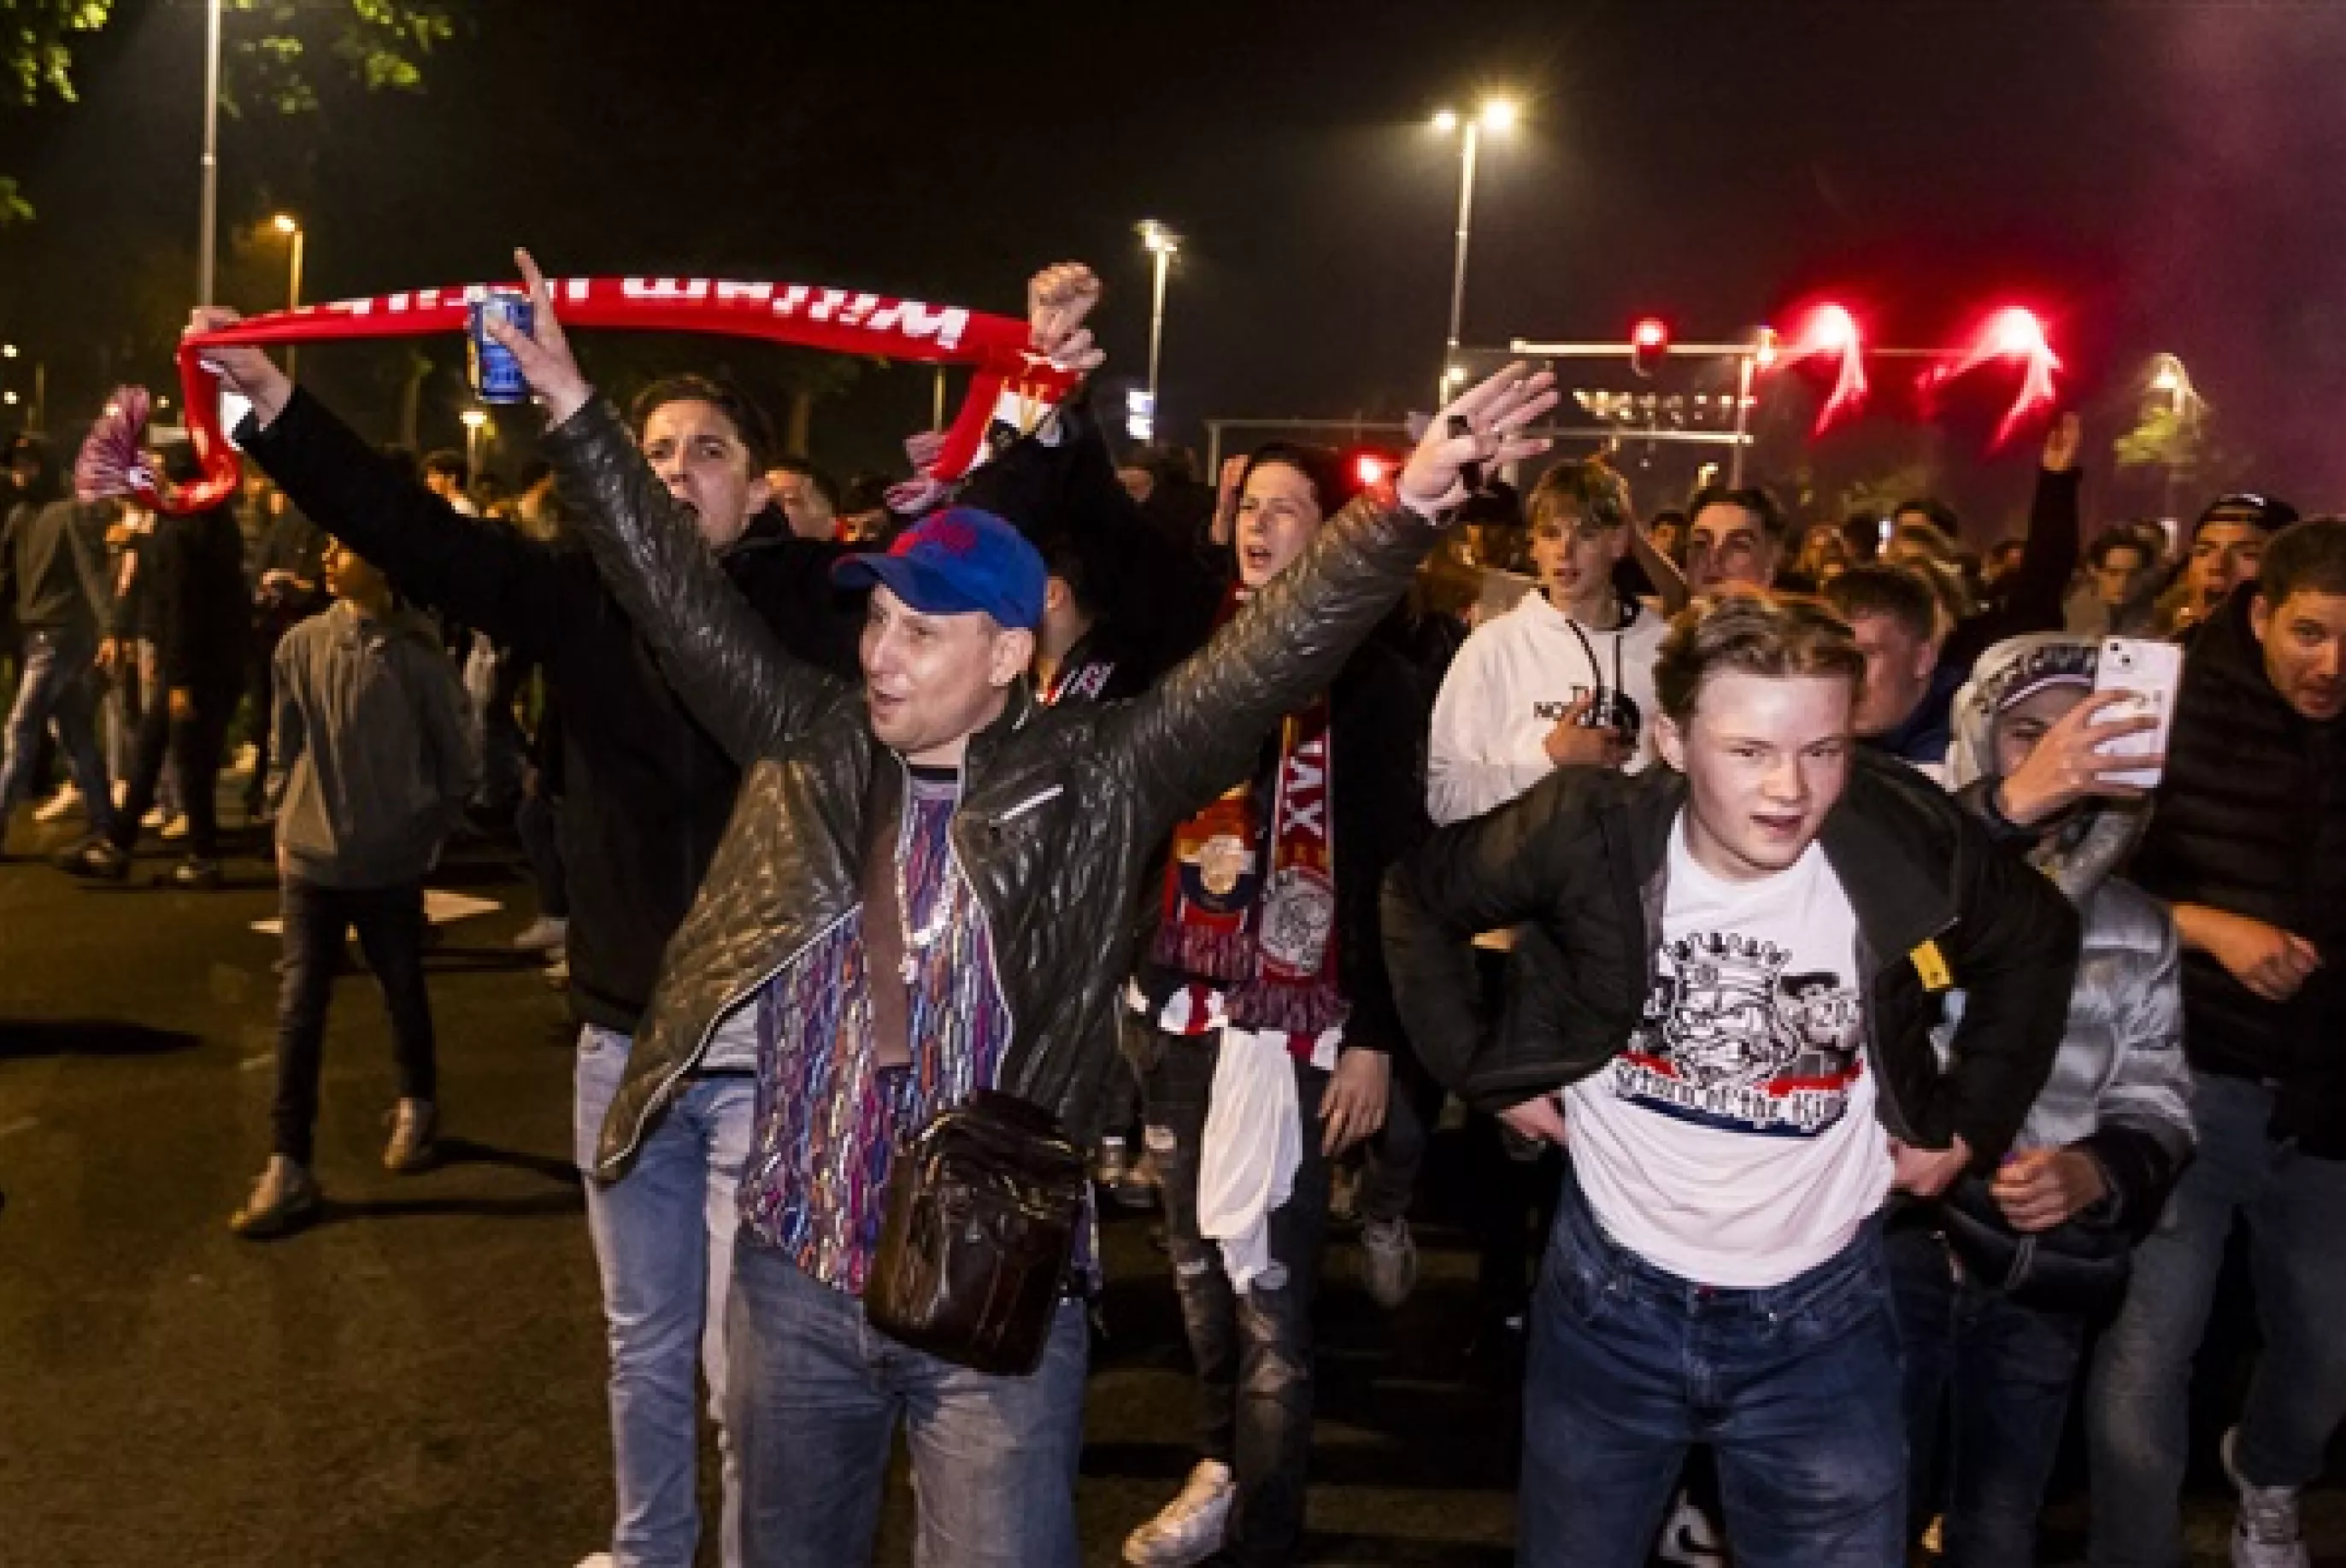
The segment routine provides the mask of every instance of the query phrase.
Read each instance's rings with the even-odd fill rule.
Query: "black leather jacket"
[[[1414,514],[1362,500],[1322,527],[1302,558],[1190,658],[1139,698],[1045,708],[1021,681],[1000,718],[969,741],[961,803],[950,830],[954,856],[984,911],[1013,1033],[997,1085],[1055,1112],[1072,1136],[1086,1142],[1096,1133],[1102,1087],[1113,1066],[1113,1006],[1130,962],[1130,918],[1153,844],[1248,769],[1269,726],[1330,684],[1349,653],[1402,596],[1438,530]],[[666,951],[659,981],[600,1135],[597,1174],[618,1175],[719,1023],[857,909],[866,794],[874,769],[900,766],[872,736],[861,689],[789,657],[698,544],[689,522],[645,463],[614,410],[597,401],[548,433],[567,510],[679,696],[746,773],[734,815],[693,908]]]
[[[1668,839],[1688,795],[1683,777],[1660,766],[1632,775],[1586,768],[1560,769],[1525,795],[1483,817],[1441,830],[1386,880],[1383,925],[1393,992],[1413,1044],[1434,1076],[1480,1108],[1503,1109],[1596,1073],[1626,1047],[1649,993],[1665,905]],[[1865,984],[1867,1060],[1879,1083],[1878,1116],[1893,1135],[1923,1147],[1945,1147],[1960,1133],[1982,1169],[2001,1157],[2044,1085],[2062,1039],[2079,947],[2079,918],[2053,885],[1991,837],[1935,785],[1906,766],[1857,748],[1845,793],[1825,820],[1820,841],[1857,918],[1857,961]],[[1478,932],[1517,926],[1504,1017],[1494,1025],[1482,1017],[1470,942]],[[1967,1002],[1944,1073],[1931,1038],[1946,991],[1962,987]]]

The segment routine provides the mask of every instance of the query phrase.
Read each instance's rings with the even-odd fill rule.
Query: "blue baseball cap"
[[[1005,628],[1034,629],[1040,624],[1048,573],[1039,554],[1013,525],[994,514],[972,507],[954,506],[931,514],[900,535],[887,553],[852,555],[833,565],[833,582],[849,588],[884,584],[903,602],[920,613],[944,615],[984,611]]]

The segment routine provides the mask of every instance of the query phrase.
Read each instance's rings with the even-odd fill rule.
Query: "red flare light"
[[[1376,489],[1384,484],[1397,466],[1392,459],[1375,453],[1360,453],[1353,460],[1353,472],[1356,482],[1364,489]]]
[[[2050,346],[2043,321],[2035,312],[2020,305],[2008,305],[1992,312],[1983,320],[1965,344],[1952,355],[1952,362],[1934,366],[1921,378],[1921,387],[1926,397],[1946,382],[1992,361],[2019,361],[2023,377],[2014,399],[1999,425],[1992,444],[2001,447],[2025,418],[2055,402],[2054,374],[2064,367]]]
[[[1763,370],[1790,366],[1811,358],[1829,357],[1837,361],[1834,389],[1818,415],[1812,434],[1821,435],[1829,427],[1862,408],[1869,390],[1862,361],[1862,337],[1853,314],[1841,304],[1827,302],[1810,309],[1789,337],[1774,342],[1772,364],[1762,364]]]

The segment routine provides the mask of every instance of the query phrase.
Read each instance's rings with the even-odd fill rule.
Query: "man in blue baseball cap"
[[[1317,531],[1295,563],[1237,612],[1203,651],[1130,701],[1044,706],[1026,677],[1046,585],[1042,560],[997,517],[957,508],[918,525],[890,555],[839,568],[843,581],[871,583],[859,690],[788,657],[696,544],[689,521],[572,360],[543,280],[523,257],[537,309],[530,335],[501,334],[548,410],[547,443],[575,526],[685,704],[746,771],[740,800],[693,910],[668,948],[655,997],[601,1132],[596,1176],[624,1183],[636,1149],[729,1019],[753,1017],[760,1043],[759,1123],[742,1180],[729,1320],[728,1429],[740,1447],[743,1562],[754,1568],[830,1568],[870,1560],[894,1429],[905,1426],[920,1502],[916,1561],[961,1568],[1072,1568],[1080,1560],[1073,1500],[1088,1344],[1076,1279],[1032,1296],[1033,1368],[1007,1372],[953,1344],[908,1345],[868,1313],[892,1178],[918,1183],[923,1166],[894,1153],[939,1116],[990,1089],[1083,1148],[1098,1134],[1134,909],[1157,842],[1249,769],[1270,726],[1321,691],[1401,596],[1471,482],[1466,466],[1515,462],[1545,448],[1521,433],[1556,402],[1552,378],[1513,366],[1447,408],[1389,492],[1362,497]],[[1099,293],[1088,269],[1046,268],[1029,287],[1034,355],[1086,372],[1101,361],[1082,322]]]
[[[867,706],[873,736],[915,767],[958,767],[970,736],[1001,712],[1012,684],[1031,664],[1045,597],[1047,571],[1038,553],[1010,524],[985,511],[958,505],[933,514],[904,533],[886,555],[850,557],[833,565],[833,579],[839,585],[873,590],[862,649]]]

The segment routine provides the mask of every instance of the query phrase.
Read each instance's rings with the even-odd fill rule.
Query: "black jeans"
[[[167,759],[176,769],[189,828],[187,845],[189,856],[204,860],[218,859],[217,781],[227,728],[238,701],[235,687],[225,684],[213,688],[197,687],[192,694],[194,713],[183,720],[171,717],[168,689],[149,693],[138,724],[125,799],[108,836],[115,846],[127,851],[136,844],[142,819],[155,804]]]
[[[558,805],[537,792],[526,793],[515,809],[514,824],[536,889],[539,915],[553,919],[566,919],[570,913],[566,868],[560,852],[557,828]]]
[[[280,883],[285,964],[279,1012],[278,1080],[272,1115],[275,1152],[307,1165],[311,1156],[325,1028],[332,983],[346,932],[355,927],[362,952],[381,987],[391,1021],[400,1097],[430,1101],[435,1097],[435,1043],[423,963],[425,921],[421,881],[374,889],[337,889],[288,875]]]
[[[1937,1231],[1915,1215],[1892,1223],[1884,1243],[1902,1342],[1910,1467],[1910,1529],[1917,1535],[1932,1512],[1944,1511],[1943,1563],[1949,1568],[1989,1568],[2036,1561],[2036,1522],[2055,1463],[2086,1331],[2083,1318],[2026,1308],[1957,1272]]]
[[[1312,1420],[1314,1358],[1311,1310],[1327,1219],[1330,1183],[1318,1115],[1329,1074],[1295,1063],[1303,1151],[1289,1199],[1270,1217],[1270,1248],[1275,1269],[1242,1297],[1231,1288],[1218,1244],[1199,1237],[1198,1216],[1200,1149],[1219,1050],[1219,1035],[1175,1037],[1151,1028],[1142,1052],[1142,1091],[1148,1139],[1162,1181],[1168,1242],[1199,1388],[1199,1447],[1204,1455],[1230,1465],[1239,1491],[1226,1536],[1226,1552],[1239,1564],[1290,1562],[1300,1542]]]

